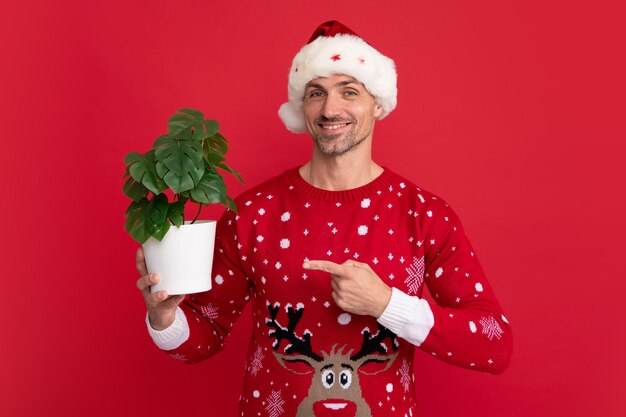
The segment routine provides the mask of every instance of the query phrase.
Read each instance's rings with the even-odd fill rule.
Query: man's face
[[[339,74],[326,77],[318,77],[308,83],[304,94],[303,108],[307,129],[321,151],[328,155],[342,155],[365,140],[371,137],[375,120],[382,112],[382,108],[377,104],[374,98],[365,88],[362,84],[352,77]]]

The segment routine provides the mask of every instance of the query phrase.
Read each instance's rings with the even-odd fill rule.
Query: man
[[[254,321],[240,406],[242,415],[283,416],[411,416],[415,410],[413,360],[415,346],[451,364],[498,374],[507,367],[511,352],[511,332],[457,216],[443,200],[371,160],[371,151],[375,121],[386,116],[396,105],[396,73],[394,63],[341,24],[333,21],[322,24],[294,59],[289,78],[289,100],[278,113],[289,130],[309,133],[313,140],[312,158],[305,165],[290,170],[244,193],[237,199],[238,215],[228,210],[219,222],[213,271],[214,287],[207,293],[170,297],[162,291],[151,295],[149,287],[159,281],[157,274],[147,274],[140,249],[136,258],[141,277],[138,282],[148,308],[148,329],[156,344],[175,358],[192,363],[210,357],[223,347],[223,341],[247,302],[251,300]],[[426,283],[436,303],[430,303],[421,297]]]

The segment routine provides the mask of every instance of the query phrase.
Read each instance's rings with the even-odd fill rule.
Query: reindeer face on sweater
[[[281,304],[276,303],[272,306],[267,304],[271,319],[266,320],[266,324],[273,329],[269,331],[270,337],[274,338],[274,355],[283,367],[294,373],[304,375],[313,374],[307,397],[299,404],[297,417],[308,416],[327,417],[367,417],[371,416],[371,409],[363,398],[358,374],[371,375],[388,370],[398,353],[388,354],[388,348],[383,340],[390,337],[393,350],[397,350],[397,342],[394,333],[381,326],[376,334],[372,335],[367,328],[363,329],[363,342],[359,351],[353,354],[355,349],[346,350],[347,345],[337,349],[336,343],[329,352],[322,351],[321,355],[313,352],[311,345],[311,333],[305,330],[302,337],[296,335],[295,328],[304,311],[304,306],[300,304],[294,309],[290,304],[286,306],[288,321],[287,327],[281,326],[277,319]],[[383,368],[373,371],[359,370],[369,363],[379,364]],[[284,348],[284,353],[277,352],[283,339],[289,342]]]

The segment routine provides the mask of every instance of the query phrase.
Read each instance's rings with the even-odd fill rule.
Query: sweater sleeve
[[[400,337],[419,347],[427,337],[434,324],[434,317],[427,300],[411,296],[392,286],[392,295],[385,309],[377,321]]]
[[[400,321],[403,334],[413,336],[411,342],[430,354],[451,364],[496,374],[503,372],[508,365],[512,351],[512,336],[509,324],[488,282],[475,252],[466,235],[458,217],[443,200],[433,197],[420,223],[425,251],[425,282],[435,302],[431,303],[417,297],[410,297],[403,293],[396,295],[396,301],[390,307],[396,307],[397,312],[387,312],[389,317],[396,317],[396,326]]]
[[[202,293],[188,295],[182,303],[175,322],[172,327],[180,327],[179,332],[169,328],[163,332],[171,332],[159,339],[157,332],[150,332],[157,345],[175,359],[188,363],[195,363],[208,358],[219,352],[224,346],[225,339],[243,310],[250,297],[252,282],[240,262],[237,237],[237,217],[233,211],[226,211],[217,224],[215,247],[212,271],[212,289]]]

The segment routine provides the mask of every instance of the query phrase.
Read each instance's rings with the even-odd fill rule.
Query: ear
[[[397,356],[397,352],[393,354],[386,356],[375,355],[371,355],[364,360],[358,367],[359,372],[368,375],[375,375],[381,372],[383,372],[390,368]]]
[[[383,110],[383,109],[381,105],[376,101],[375,103],[375,107],[374,116],[376,118],[380,117],[381,114],[382,116]]]
[[[285,355],[272,352],[282,367],[296,374],[300,375],[304,375],[309,374],[314,372],[314,368],[310,361],[310,358],[302,355]]]

